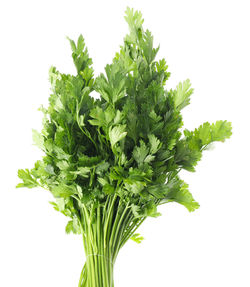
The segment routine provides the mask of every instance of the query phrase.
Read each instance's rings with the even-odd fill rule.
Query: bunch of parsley
[[[177,175],[183,169],[193,172],[204,151],[214,141],[223,141],[231,136],[231,123],[221,120],[211,124],[207,122],[192,131],[186,130],[182,131],[183,124],[181,110],[189,104],[193,90],[188,80],[178,84],[175,90],[165,90],[165,84],[170,75],[165,59],[155,60],[159,48],[153,48],[153,38],[150,32],[142,27],[143,21],[141,13],[128,8],[125,16],[130,32],[124,39],[124,43],[110,65],[105,66],[105,73],[95,78],[91,59],[88,54],[83,37],[79,37],[77,43],[69,39],[74,63],[77,71],[76,75],[62,74],[53,66],[49,74],[52,92],[49,98],[49,107],[41,109],[44,114],[43,128],[40,133],[34,131],[33,137],[35,142],[44,152],[44,157],[36,162],[33,169],[18,170],[18,175],[22,181],[17,187],[42,187],[50,191],[55,198],[54,208],[70,218],[65,231],[82,234],[86,257],[86,262],[80,277],[79,287],[114,287],[113,267],[119,251],[126,242],[131,238],[138,242],[142,239],[135,231],[148,216],[158,217],[157,206],[169,202],[177,202],[183,205],[191,212],[200,207],[188,189],[188,185]],[[94,90],[101,96],[97,100],[91,96]]]

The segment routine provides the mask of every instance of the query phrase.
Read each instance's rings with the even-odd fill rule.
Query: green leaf
[[[159,49],[159,47],[155,48],[153,48],[153,37],[150,31],[149,30],[145,30],[147,31],[144,33],[143,41],[141,41],[141,44],[144,55],[149,66],[152,63],[155,58],[157,53]]]
[[[159,139],[157,139],[157,137],[155,135],[151,134],[149,135],[148,135],[150,146],[150,151],[153,155],[154,154],[160,149],[162,144],[161,143]]]
[[[18,176],[23,182],[24,183],[20,183],[16,186],[17,188],[24,187],[30,188],[37,187],[39,185],[37,181],[32,177],[29,170],[28,169],[22,170],[24,169],[19,169],[18,172]]]
[[[89,176],[89,174],[91,170],[89,167],[80,167],[76,170],[78,171],[71,171],[72,174],[75,174],[80,176],[84,178],[88,178]]]
[[[194,147],[193,143],[191,146],[189,140],[181,140],[183,141],[179,141],[176,146],[176,151],[175,162],[182,168],[187,170],[191,172],[195,172],[195,168],[194,168],[201,159],[202,156],[201,147],[195,145]]]
[[[104,186],[109,183],[108,182],[105,178],[98,177],[98,182],[103,186]]]
[[[144,240],[144,236],[143,238],[139,233],[134,233],[130,238],[130,239],[139,244],[140,243]]]
[[[113,186],[109,184],[105,184],[103,187],[103,189],[102,189],[105,194],[109,195],[114,193],[114,187]]]
[[[191,171],[195,171],[194,167],[195,167],[202,156],[202,151],[208,147],[212,142],[219,141],[223,142],[230,137],[232,133],[231,128],[232,130],[231,123],[226,121],[218,121],[215,123],[211,124],[207,122],[199,126],[196,130],[192,131],[185,130],[184,133],[186,137],[177,143],[176,148],[177,152],[175,158],[176,163],[186,170]]]
[[[155,156],[151,155],[147,155],[145,159],[144,160],[145,163],[149,163],[155,159]]]
[[[68,221],[68,222],[65,228],[65,232],[68,234],[72,233],[75,234],[81,234],[81,228],[78,221],[76,217],[74,217],[73,220]]]
[[[140,206],[133,204],[131,204],[131,210],[133,214],[135,217],[135,218],[139,218],[143,216],[143,214],[141,214],[141,210]]]
[[[82,35],[80,35],[77,42],[77,53],[79,54],[83,51],[85,46],[84,39]]]
[[[108,125],[106,123],[105,114],[103,110],[99,107],[97,106],[96,108],[91,110],[90,112],[90,116],[94,119],[92,120],[88,120],[91,124],[92,125],[96,126],[100,126],[100,127]]]
[[[115,112],[113,108],[109,106],[105,111],[99,107],[97,106],[95,109],[91,110],[90,115],[93,119],[94,120],[89,120],[89,121],[92,125],[102,127],[106,127],[114,120],[115,116]]]
[[[142,140],[140,140],[140,146],[136,146],[133,151],[133,156],[137,163],[140,165],[144,162],[145,159],[148,154],[149,150],[144,141]]]
[[[124,138],[126,137],[127,133],[126,131],[125,133],[126,127],[126,125],[118,125],[114,127],[109,129],[109,137],[111,144],[112,149],[116,143],[120,141]]]
[[[115,116],[115,109],[114,111],[113,107],[109,106],[105,111],[105,113],[104,111],[105,117],[106,125],[108,125],[114,120]]]
[[[231,137],[230,136],[232,135],[232,127],[231,122],[225,121],[220,120],[213,124],[212,123],[211,129],[211,133],[212,141],[219,141],[224,142],[226,138],[227,139]]]
[[[72,56],[75,66],[77,70],[78,74],[83,74],[83,73],[87,68],[87,70],[91,70],[93,69],[89,67],[92,65],[92,60],[93,59],[89,58],[87,47],[86,49],[84,39],[82,35],[80,35],[77,42],[77,46],[74,41],[68,38],[67,38],[69,41],[71,46],[72,52]]]
[[[56,164],[57,167],[61,170],[65,170],[69,169],[70,165],[66,160],[60,160],[62,161],[58,161]]]
[[[166,197],[166,195],[169,191],[169,187],[166,185],[153,185],[151,186],[147,189],[150,194],[154,196],[154,197],[158,199],[162,199]]]
[[[186,106],[190,103],[190,97],[192,94],[193,93],[193,89],[191,88],[191,84],[189,79],[188,79],[182,83],[179,83],[174,92],[174,99],[176,108],[179,110],[183,109]]]
[[[100,93],[101,97],[107,102],[109,103],[111,101],[112,95],[112,89],[109,84],[106,78],[102,72],[99,77],[96,78],[95,83],[95,90]]]
[[[51,164],[48,164],[45,168],[45,170],[48,174],[53,175],[55,175],[54,168]]]
[[[157,211],[157,207],[154,201],[148,201],[148,203],[146,205],[146,209],[145,211],[147,216],[153,217],[157,217],[162,215]]]
[[[195,201],[192,195],[189,191],[188,188],[188,184],[187,184],[183,181],[179,180],[177,183],[177,184],[174,189],[173,188],[169,194],[168,194],[166,198],[170,201],[174,201],[179,203],[183,205],[191,212],[199,208],[199,206],[198,202]]]
[[[125,11],[126,16],[124,17],[128,24],[129,25],[130,35],[127,36],[125,40],[132,42],[136,42],[138,40],[136,39],[141,39],[142,29],[142,25],[144,21],[142,17],[142,16],[141,12],[137,11],[134,11],[134,9],[127,8],[126,13]]]
[[[149,117],[155,122],[157,123],[158,122],[162,119],[162,117],[156,114],[157,113],[153,110],[151,110],[150,114],[149,112]]]
[[[118,109],[116,112],[115,118],[114,119],[114,123],[115,125],[120,124],[124,116],[122,112]]]
[[[63,183],[60,184],[56,186],[52,187],[51,191],[54,196],[57,197],[61,197],[66,198],[74,194],[75,192],[76,194],[76,190],[73,186],[69,186]]]
[[[137,168],[135,168],[131,167],[130,169],[129,167],[129,175],[128,180],[129,178],[132,182],[135,181],[145,181],[150,182],[150,180],[147,176],[147,173]]]
[[[211,128],[210,124],[207,122],[205,123],[198,128],[198,130],[196,130],[195,135],[201,140],[202,144],[202,145],[206,145],[210,143],[212,141]]]
[[[68,234],[72,233],[70,232],[74,233],[73,230],[74,232],[73,224],[73,220],[72,220],[68,221],[68,222],[65,228],[65,232]]]
[[[97,166],[95,170],[95,173],[99,175],[107,171],[110,165],[108,162],[102,161],[104,162],[102,162],[99,164]]]
[[[72,52],[74,52],[75,54],[76,50],[76,47],[75,42],[68,37],[67,38],[69,41],[71,46]]]
[[[220,120],[212,124],[206,122],[198,127],[198,129],[195,129],[194,132],[190,132],[186,130],[185,133],[187,135],[187,139],[189,143],[189,146],[193,148],[202,149],[212,142],[219,141],[224,142],[226,138],[227,140],[232,134],[232,127],[230,122]]]
[[[58,211],[63,212],[65,209],[66,203],[64,198],[56,198],[56,204],[58,208]]]
[[[33,135],[33,141],[35,145],[41,149],[45,148],[44,147],[44,137],[37,131],[33,129],[32,131]]]
[[[124,184],[125,189],[131,193],[138,194],[143,190],[146,184],[145,182],[138,181],[130,182],[130,184],[127,180]]]

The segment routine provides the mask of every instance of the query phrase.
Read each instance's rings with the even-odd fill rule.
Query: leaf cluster
[[[48,109],[40,108],[44,115],[42,132],[34,131],[33,136],[35,144],[44,151],[44,157],[35,163],[34,169],[19,170],[18,174],[22,182],[17,186],[30,188],[41,186],[51,192],[57,200],[52,203],[55,209],[72,218],[67,226],[66,231],[80,232],[77,222],[79,215],[79,202],[89,207],[103,205],[114,195],[118,196],[119,200],[130,207],[135,217],[158,216],[157,205],[174,201],[183,205],[190,211],[194,211],[199,205],[188,190],[188,186],[179,176],[180,169],[184,169],[193,172],[204,151],[215,141],[224,141],[231,136],[231,124],[226,121],[218,121],[212,124],[206,122],[193,131],[183,130],[182,109],[188,105],[193,91],[189,80],[179,83],[175,89],[166,90],[166,82],[170,75],[165,59],[155,59],[160,47],[154,47],[152,34],[143,28],[143,19],[141,13],[128,8],[125,18],[129,26],[129,33],[124,39],[123,44],[111,63],[105,66],[105,72],[95,78],[92,64],[82,34],[76,43],[69,38],[72,51],[72,57],[77,71],[76,75],[62,74],[54,66],[50,70],[49,75],[51,90]],[[91,95],[94,90],[101,96],[96,99]],[[142,239],[135,237],[137,241]]]

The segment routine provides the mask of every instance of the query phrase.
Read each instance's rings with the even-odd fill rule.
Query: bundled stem
[[[116,195],[109,198],[104,206],[100,204],[96,207],[92,206],[89,210],[84,204],[81,204],[81,224],[83,231],[83,241],[86,257],[86,262],[82,270],[78,287],[113,287],[114,285],[113,271],[115,262],[120,249],[144,220],[144,218],[138,219],[134,216],[128,204],[123,204]]]

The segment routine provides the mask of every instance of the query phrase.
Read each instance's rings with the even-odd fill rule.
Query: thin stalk
[[[128,208],[128,204],[127,204],[124,209],[121,216],[120,215],[119,221],[116,227],[114,224],[114,226],[111,238],[112,248],[114,250],[115,250],[115,246],[117,242],[117,241],[119,238],[118,234],[121,233],[121,226],[124,218],[127,212]]]
[[[85,263],[82,269],[79,282],[78,287],[82,287],[83,281],[86,276],[85,277],[86,271],[86,266]]]
[[[113,214],[114,213],[114,209],[113,209],[117,196],[118,195],[114,195],[112,200],[110,204],[109,203],[108,216],[104,223],[104,248],[106,247],[108,240],[109,242],[109,237],[106,236],[110,233],[110,232]]]
[[[140,222],[137,224],[133,224],[129,230],[123,238],[121,242],[120,247],[121,248],[133,234],[139,227],[144,221],[147,218],[145,217],[143,218],[142,218]]]
[[[114,287],[113,276],[114,263],[120,249],[131,236],[144,220],[146,218],[138,219],[135,218],[129,204],[126,204],[119,200],[116,194],[108,197],[104,205],[94,205],[90,208],[83,204],[81,204],[80,217],[82,230],[84,231],[83,240],[86,257],[86,263],[82,270],[79,282],[78,287]]]
[[[132,211],[130,210],[129,210],[126,215],[122,224],[119,228],[119,231],[117,235],[115,247],[114,245],[114,260],[115,260],[121,247],[120,244],[121,241],[124,235],[124,231],[130,224],[132,219],[131,218]]]

